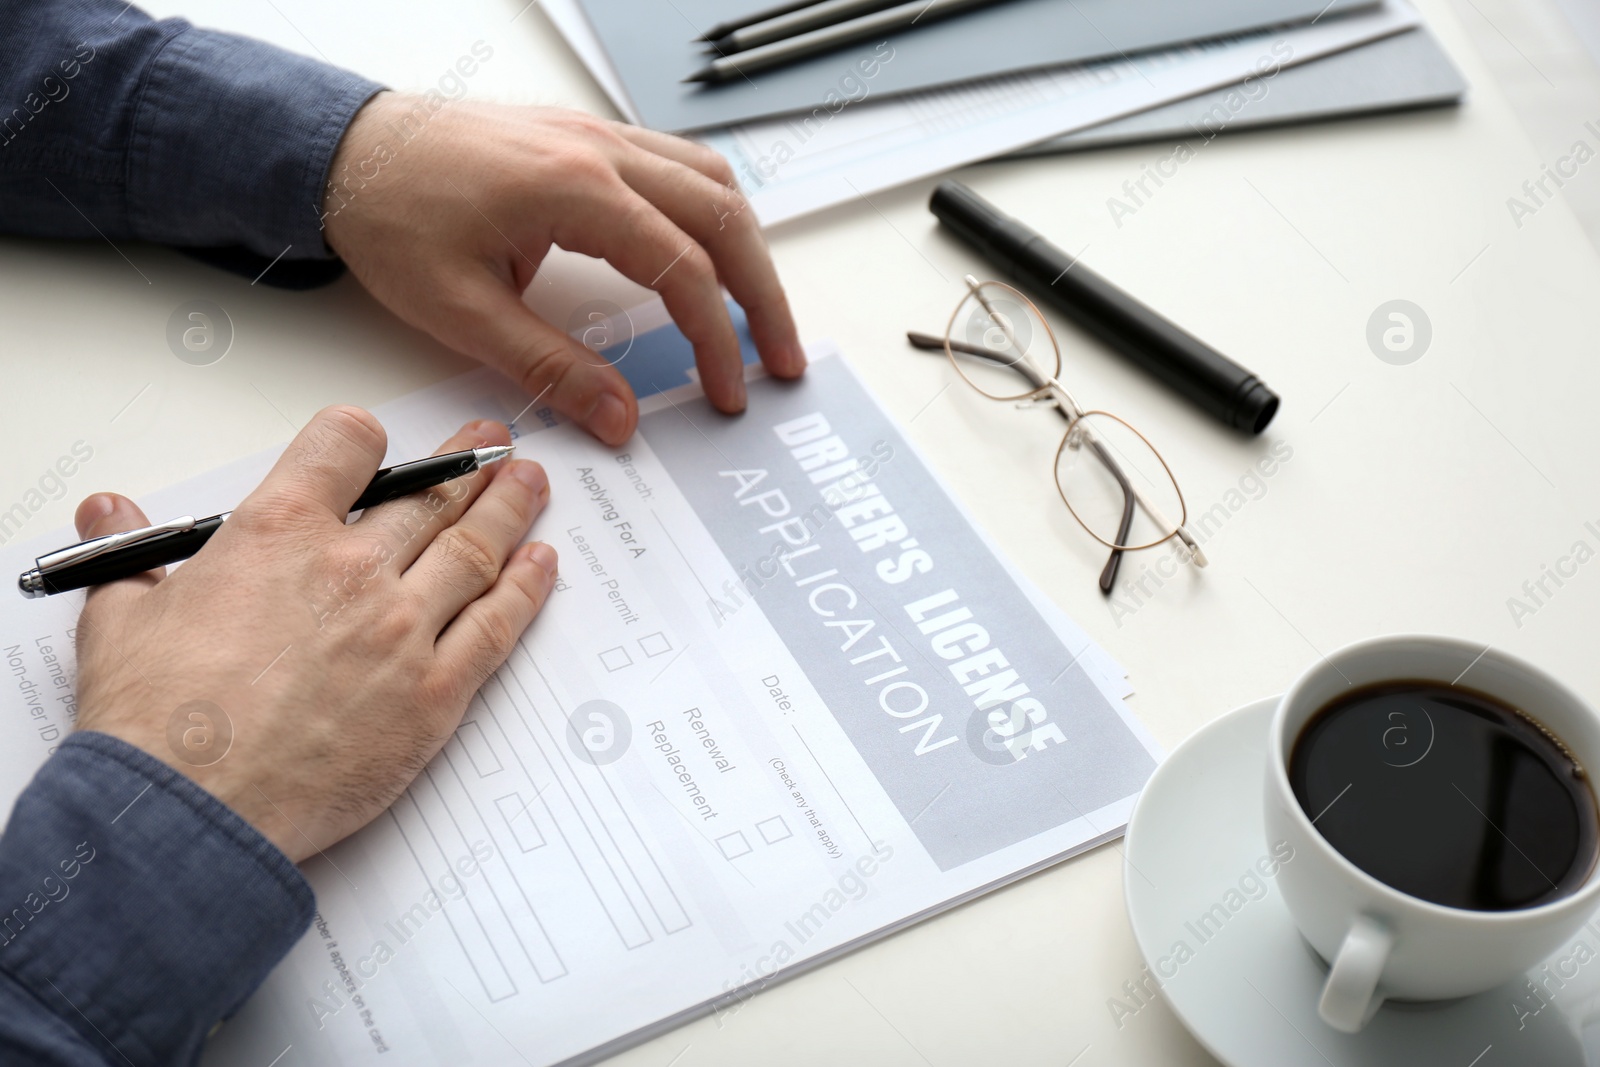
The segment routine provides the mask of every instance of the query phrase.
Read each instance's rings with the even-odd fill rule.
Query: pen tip
[[[713,80],[715,76],[713,68],[707,67],[693,73],[683,79],[683,83],[700,83],[709,82]]]
[[[480,467],[503,459],[511,455],[515,449],[515,445],[494,445],[473,449]]]

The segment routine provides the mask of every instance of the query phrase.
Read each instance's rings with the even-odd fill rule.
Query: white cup
[[[1474,689],[1527,712],[1564,742],[1584,768],[1600,768],[1600,718],[1588,703],[1547,673],[1509,654],[1457,639],[1423,635],[1391,635],[1345,646],[1309,668],[1282,696],[1272,721],[1265,789],[1265,821],[1268,841],[1288,841],[1295,857],[1276,877],[1295,923],[1312,947],[1331,965],[1319,1004],[1319,1016],[1333,1028],[1352,1034],[1362,1029],[1385,999],[1439,1000],[1481,993],[1514,977],[1562,946],[1600,902],[1600,870],[1568,896],[1538,906],[1508,911],[1473,911],[1444,906],[1403,893],[1366,873],[1332,847],[1314,826],[1291,789],[1288,768],[1293,746],[1311,716],[1353,688],[1387,681],[1428,680]]]

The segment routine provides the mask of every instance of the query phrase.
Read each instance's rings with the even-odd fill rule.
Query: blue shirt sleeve
[[[235,1012],[306,930],[315,912],[312,890],[289,859],[235,813],[184,775],[142,751],[108,735],[85,731],[68,737],[20,796],[0,840],[0,996],[0,1063],[77,1067],[192,1064],[213,1024]]]
[[[323,238],[322,205],[334,151],[356,112],[381,86],[359,76],[252,39],[197,28],[180,19],[155,20],[120,0],[0,0],[0,232],[109,241],[139,240],[179,247],[218,265],[253,275],[281,256],[262,281],[297,288],[331,279],[339,268]]]

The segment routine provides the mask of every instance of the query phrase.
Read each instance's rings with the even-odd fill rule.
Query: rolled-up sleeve
[[[181,773],[108,734],[76,733],[49,759],[18,799],[0,842],[0,999],[0,1063],[77,1067],[192,1064],[211,1026],[236,1011],[306,930],[315,912],[310,886],[286,856],[232,811]]]
[[[259,41],[195,27],[180,19],[156,20],[118,0],[0,0],[0,215],[0,230],[34,236],[146,241],[177,246],[243,272],[281,257],[285,268],[266,280],[296,285],[325,271],[333,256],[323,237],[322,204],[333,153],[355,113],[382,86],[355,74]],[[297,264],[312,273],[297,279]]]

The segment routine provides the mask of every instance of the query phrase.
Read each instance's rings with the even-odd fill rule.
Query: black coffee
[[[1489,911],[1528,908],[1560,898],[1582,886],[1595,866],[1600,819],[1586,774],[1560,741],[1526,715],[1482,693],[1434,682],[1400,681],[1356,689],[1320,710],[1304,727],[1291,752],[1289,780],[1300,805],[1331,845],[1365,872],[1405,893],[1449,907]]]

